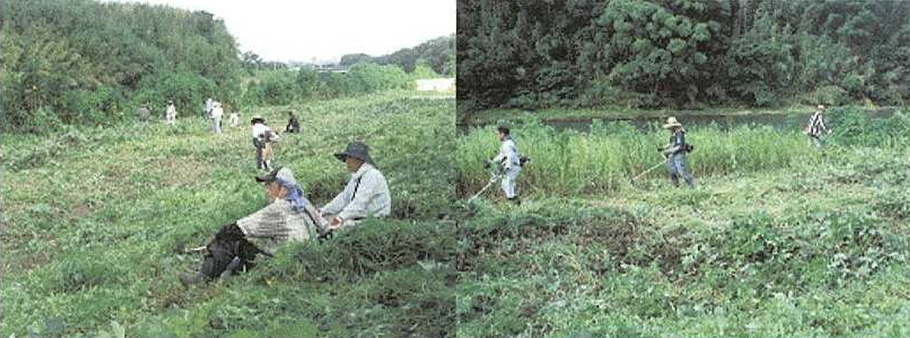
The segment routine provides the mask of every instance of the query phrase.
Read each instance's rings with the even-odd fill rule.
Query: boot
[[[202,273],[198,271],[194,273],[182,273],[178,276],[181,283],[185,288],[191,285],[200,284],[208,281],[208,278]]]
[[[220,277],[223,279],[229,278],[230,277],[238,271],[241,266],[241,261],[240,257],[234,257],[227,267],[222,273]]]
[[[507,199],[510,201],[520,206],[521,204],[520,198],[517,196],[510,198]]]

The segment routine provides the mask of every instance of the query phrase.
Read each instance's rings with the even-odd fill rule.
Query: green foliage
[[[110,125],[128,118],[141,102],[148,102],[163,110],[163,103],[170,99],[177,101],[179,112],[197,112],[203,99],[208,96],[220,96],[222,101],[231,102],[238,89],[240,64],[234,39],[229,35],[223,22],[204,12],[191,12],[167,7],[138,4],[104,4],[85,0],[62,2],[16,0],[3,2],[0,12],[5,27],[0,33],[3,57],[0,75],[5,81],[0,91],[3,130],[52,131],[60,124]],[[57,117],[48,118],[49,113]]]
[[[352,67],[346,75],[346,79],[349,83],[355,93],[372,93],[386,90],[397,89],[412,89],[414,85],[413,79],[400,68],[392,65],[379,65],[367,63],[361,63]]]
[[[595,121],[590,134],[574,132],[561,132],[533,120],[513,129],[513,134],[522,154],[533,158],[533,163],[522,170],[519,190],[529,192],[543,192],[563,196],[581,193],[611,192],[628,186],[630,178],[664,160],[656,148],[668,142],[669,132],[652,128],[649,132],[641,132],[625,122],[605,124]],[[819,154],[808,146],[805,135],[795,131],[786,132],[774,130],[770,127],[742,126],[726,132],[717,126],[688,128],[687,141],[696,147],[688,156],[688,167],[695,176],[712,176],[790,167],[797,163],[817,161]],[[458,141],[458,161],[456,168],[461,178],[459,192],[466,193],[480,189],[488,179],[482,168],[482,161],[493,155],[497,141],[495,128],[489,127],[473,129]],[[666,176],[665,168],[651,172],[650,177]]]
[[[846,90],[843,100],[851,102],[869,99],[879,104],[900,105],[907,103],[910,50],[910,6],[901,1],[809,1],[787,2],[751,0],[739,1],[667,1],[583,0],[560,2],[508,2],[459,0],[457,6],[459,22],[458,38],[459,98],[482,108],[511,107],[529,109],[571,105],[589,107],[616,104],[642,108],[673,107],[698,108],[706,104],[719,105],[776,106],[835,85]],[[645,95],[642,100],[634,100],[634,94]]]
[[[455,36],[442,36],[422,43],[412,48],[404,48],[387,55],[376,57],[372,57],[366,54],[360,53],[343,55],[339,63],[341,66],[351,66],[361,63],[375,63],[381,65],[394,65],[409,73],[415,73],[420,66],[428,67],[434,74],[440,74],[450,77],[455,76]]]
[[[321,206],[338,193],[350,175],[333,155],[354,138],[367,142],[392,191],[393,209],[390,219],[370,220],[325,242],[288,246],[273,259],[262,259],[252,272],[199,287],[183,288],[176,275],[199,267],[201,256],[182,252],[205,243],[218,228],[252,213],[264,205],[262,186],[251,179],[256,174],[248,127],[228,128],[220,135],[212,136],[206,120],[189,118],[173,126],[160,123],[77,128],[69,125],[51,136],[1,133],[0,152],[4,157],[0,188],[5,240],[0,293],[4,306],[0,336],[82,337],[87,336],[171,337],[274,336],[446,336],[454,332],[453,222],[435,221],[450,214],[454,173],[445,163],[452,162],[454,99],[412,92],[389,92],[346,99],[313,101],[286,107],[252,107],[274,127],[283,125],[288,108],[297,110],[304,132],[284,135],[275,146],[275,164],[290,167],[310,200]],[[439,156],[409,156],[428,152]]]
[[[457,248],[459,279],[456,309],[458,316],[457,335],[493,337],[531,336],[540,337],[592,336],[602,337],[659,336],[869,336],[899,334],[910,330],[904,318],[910,306],[905,298],[910,244],[902,215],[889,208],[898,196],[906,201],[906,176],[909,172],[905,158],[895,158],[907,148],[859,148],[834,150],[832,160],[702,180],[699,189],[668,189],[664,186],[648,186],[562,198],[536,193],[526,194],[519,208],[481,202],[465,210],[471,217],[460,227]],[[803,189],[805,182],[819,182],[814,189]]]

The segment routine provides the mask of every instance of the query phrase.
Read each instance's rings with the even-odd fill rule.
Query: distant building
[[[317,72],[324,73],[337,73],[344,74],[348,72],[349,68],[347,67],[342,66],[332,64],[334,65],[315,65],[314,68]]]
[[[418,91],[425,91],[454,92],[456,89],[455,78],[437,78],[435,79],[426,79],[416,80],[416,86]]]

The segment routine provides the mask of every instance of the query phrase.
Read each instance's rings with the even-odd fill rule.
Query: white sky
[[[319,1],[235,0],[104,0],[108,2],[143,2],[153,4],[162,4],[189,10],[205,10],[224,20],[229,31],[237,39],[241,52],[252,51],[268,61],[284,61],[338,60],[343,54],[362,53],[377,56],[391,53],[402,48],[413,47],[430,39],[455,33],[456,25],[456,0],[328,0]]]

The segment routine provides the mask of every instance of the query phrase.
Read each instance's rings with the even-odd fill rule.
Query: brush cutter
[[[470,203],[478,197],[486,190],[491,186],[498,181],[503,177],[504,173],[504,172],[500,170],[491,176],[491,177],[489,181],[483,188],[470,198],[466,202]]]
[[[656,164],[638,175],[630,179],[632,180],[629,181],[633,182],[643,176],[663,165],[669,160],[665,158],[665,160],[661,162]]]

